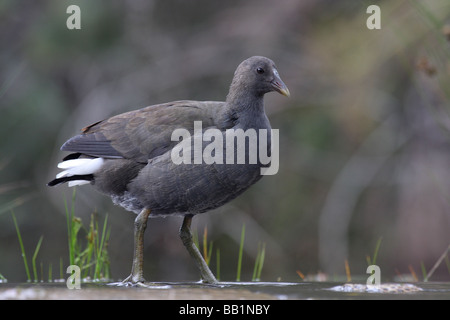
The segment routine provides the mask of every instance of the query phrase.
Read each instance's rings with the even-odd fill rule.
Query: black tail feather
[[[83,154],[79,153],[72,153],[63,158],[63,161],[75,159],[77,159]]]
[[[93,174],[89,174],[85,175],[76,175],[68,177],[57,178],[51,181],[46,185],[48,186],[54,186],[63,183],[71,181],[78,180],[93,181],[94,179]]]

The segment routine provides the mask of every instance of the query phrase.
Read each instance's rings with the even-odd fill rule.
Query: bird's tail
[[[104,158],[75,158],[69,155],[68,157],[64,158],[62,162],[58,164],[58,168],[65,170],[56,175],[56,178],[47,184],[49,186],[54,186],[63,183],[68,182],[68,186],[70,187],[78,185],[88,184],[94,180],[94,173],[100,169],[104,163]]]

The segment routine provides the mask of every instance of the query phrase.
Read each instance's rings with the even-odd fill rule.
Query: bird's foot
[[[205,285],[215,286],[219,285],[219,282],[206,264],[206,262],[204,265],[200,265],[201,280],[198,282]]]
[[[219,282],[214,276],[210,270],[207,274],[206,271],[204,274],[202,271],[202,276],[200,282],[200,283],[208,285],[215,285],[219,284]]]
[[[145,280],[142,276],[134,275],[133,273],[123,280],[124,281],[119,282],[120,286],[141,286],[144,284]]]
[[[221,283],[218,281],[213,282],[211,281],[206,281],[202,279],[198,281],[197,284],[208,287],[216,288],[217,287],[223,287],[223,283]]]

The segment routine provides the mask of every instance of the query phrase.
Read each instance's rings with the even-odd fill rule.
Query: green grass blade
[[[216,250],[216,277],[219,282],[220,280],[220,250],[218,247]]]
[[[108,217],[108,215],[106,215],[103,226],[101,238],[97,253],[95,269],[95,279],[100,279],[101,277],[101,272],[103,268],[104,252],[104,245],[106,234],[106,229]],[[97,244],[98,242],[98,232],[97,233]],[[98,226],[97,225],[97,229],[98,231]]]
[[[422,260],[421,263],[421,269],[423,277],[423,281],[426,282],[428,281],[426,268]]]
[[[260,244],[258,244],[258,250],[257,255],[255,261],[253,272],[252,279],[252,281],[256,281],[257,276],[257,272],[259,260],[260,252]]]
[[[372,264],[372,265],[376,265],[376,262],[379,250],[381,245],[382,239],[382,237],[380,237],[377,242],[376,245],[375,250],[373,255]]]
[[[107,232],[106,239],[106,244],[104,254],[105,252],[105,274],[109,280],[110,278],[111,280],[110,273],[110,262],[109,255],[107,249],[110,239],[111,231],[111,227],[109,227]]]
[[[43,236],[41,236],[39,240],[33,255],[32,260],[32,265],[34,277],[34,281],[37,282],[38,282],[37,269],[36,264],[36,260],[43,238]]]
[[[103,260],[104,268],[103,266],[104,272],[104,277],[107,279],[111,279],[110,270],[110,265],[109,258],[107,250],[107,245],[109,241],[111,232],[111,228],[109,226],[106,236],[105,241],[106,243],[105,248],[103,251]]]
[[[64,196],[64,202],[66,214],[67,232],[68,236],[69,262],[70,266],[75,264],[75,260],[73,244],[72,237],[72,229],[73,211],[72,213],[69,211],[66,198]]]
[[[241,235],[239,252],[237,270],[237,274],[236,281],[240,281],[241,274],[242,260],[243,251],[245,236],[245,225],[244,223],[242,228]]]
[[[26,272],[27,276],[27,280],[30,282],[31,281],[31,277],[30,272],[28,266],[26,255],[22,239],[18,225],[15,217],[14,212],[11,212],[13,220],[16,230],[20,246]]]
[[[265,243],[262,244],[262,246],[259,242],[258,246],[258,250],[253,271],[252,281],[260,281],[260,279],[264,262],[265,256]]]
[[[82,271],[82,278],[86,278],[90,276],[95,279],[95,275],[91,272],[95,272],[95,264],[96,246],[98,242],[98,233],[97,235],[98,224],[94,223],[96,222],[95,214],[93,212],[90,219],[89,228],[87,229],[83,227],[83,229],[87,234],[86,238],[87,242],[86,243],[86,247],[78,254],[80,262],[79,266]],[[81,248],[81,244],[77,245]],[[92,270],[93,265],[94,269]]]
[[[48,282],[52,282],[53,281],[52,276],[52,263],[49,264],[48,275]]]
[[[257,276],[256,281],[260,281],[265,258],[265,243],[263,243],[262,246],[262,248],[259,255],[259,260],[258,265]]]
[[[212,256],[213,242],[214,241],[210,241],[207,256],[208,254],[208,258],[207,265],[209,266],[210,261]]]
[[[70,218],[69,224],[70,228],[68,233],[69,239],[69,246],[70,264],[73,265],[77,264],[77,263],[79,259],[77,259],[77,255],[79,255],[79,250],[77,250],[77,236],[78,232],[82,225],[80,219],[76,219],[74,215],[75,213],[76,188],[74,188],[72,195],[71,210],[70,208],[69,220]]]

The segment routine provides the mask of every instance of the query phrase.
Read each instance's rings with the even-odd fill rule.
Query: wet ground
[[[0,283],[0,300],[9,299],[54,300],[104,299],[111,300],[131,299],[194,300],[281,300],[304,299],[441,299],[450,300],[450,283],[445,282],[433,283],[396,284],[392,286],[387,284],[380,287],[372,286],[368,287],[361,284],[346,285],[342,283],[330,282],[309,282],[291,283],[277,282],[221,283],[217,286],[213,286],[190,282],[182,283],[146,283],[145,287],[127,287],[111,285],[104,283],[81,283],[81,289],[68,289],[65,282],[58,283],[28,283],[22,284]]]

